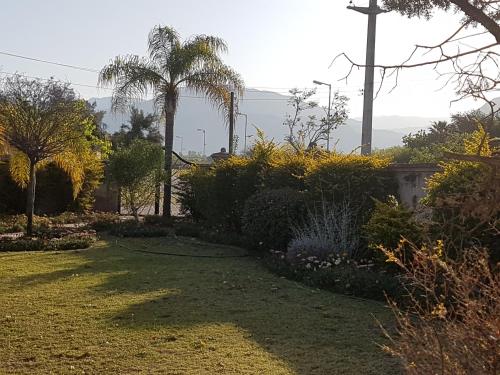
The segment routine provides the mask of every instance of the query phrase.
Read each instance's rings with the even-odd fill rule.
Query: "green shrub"
[[[235,156],[225,160],[221,161],[208,170],[203,168],[195,167],[180,176],[180,187],[179,199],[184,211],[197,221],[203,221],[206,226],[221,227],[228,231],[234,231],[238,233],[241,231],[241,219],[245,202],[250,196],[256,192],[261,184],[261,172],[266,164],[258,160]]]
[[[175,234],[179,236],[190,237],[192,237],[197,238],[201,236],[201,231],[202,231],[199,224],[194,222],[190,222],[183,221],[176,223],[175,222],[174,228]]]
[[[309,191],[313,201],[334,200],[337,204],[348,200],[354,209],[360,209],[363,213],[361,224],[367,221],[374,204],[371,198],[384,199],[388,195],[396,194],[397,184],[390,172],[386,170],[389,161],[380,158],[351,155],[301,153],[297,154],[282,150],[275,149],[270,151],[260,151],[250,157],[234,157],[217,163],[209,169],[195,167],[180,176],[180,189],[179,198],[185,213],[208,226],[220,227],[227,231],[241,232],[241,220],[246,200],[257,192],[268,189],[287,187],[299,191]]]
[[[172,218],[166,217],[159,215],[147,215],[145,216],[144,217],[144,224],[147,225],[155,226],[172,227],[173,223],[173,222]]]
[[[361,213],[357,224],[363,225],[369,218],[374,205],[373,198],[383,200],[389,195],[397,195],[397,183],[393,175],[387,169],[390,161],[371,156],[331,154],[324,157],[311,166],[305,176],[305,184],[315,201],[320,202],[327,200],[339,205],[347,201],[351,208]]]
[[[103,231],[107,231],[111,229],[114,225],[120,222],[120,217],[117,213],[97,212],[92,213],[86,216],[86,220],[89,226],[98,232]]]
[[[428,181],[427,189],[428,193],[423,202],[433,210],[435,223],[433,235],[435,239],[445,240],[447,256],[459,257],[464,249],[471,247],[485,247],[490,249],[490,255],[493,262],[500,261],[500,178],[497,170],[485,163],[481,163],[461,161],[450,161],[443,164],[443,170],[433,175]],[[487,160],[492,157],[494,150],[494,142],[490,143],[487,135],[481,127],[479,130],[469,135],[464,141],[464,147],[468,155],[474,157],[481,157]]]
[[[243,226],[242,230],[249,242],[249,246],[254,249],[267,250],[271,249],[280,250],[285,250],[292,237],[292,227],[300,224],[303,220],[307,212],[304,194],[289,188],[267,190],[257,193],[252,196],[246,201],[242,221]]]
[[[160,237],[171,236],[173,232],[171,229],[162,227],[139,224],[135,221],[131,220],[129,221],[125,221],[118,223],[112,225],[109,231],[110,234],[115,236],[122,237]]]
[[[414,214],[399,203],[394,197],[390,197],[387,202],[375,201],[375,208],[368,222],[362,228],[364,237],[369,247],[373,252],[372,257],[377,260],[379,264],[387,265],[385,258],[381,252],[377,250],[379,246],[389,249],[395,249],[399,244],[402,237],[415,244],[421,244],[424,234],[424,228],[415,221]]]
[[[279,275],[298,281],[310,286],[327,290],[337,293],[350,295],[363,298],[386,301],[386,295],[390,297],[394,300],[401,300],[403,291],[401,280],[397,277],[392,276],[381,270],[374,269],[372,263],[359,264],[344,258],[340,258],[332,259],[332,262],[324,261],[311,257],[305,258],[303,263],[292,263],[288,261],[286,255],[281,252],[274,252],[264,259],[266,266]]]
[[[290,188],[299,191],[303,191],[306,189],[304,179],[304,177],[307,171],[315,161],[313,154],[305,153],[276,152],[269,166],[263,170],[263,184],[266,189],[271,189]]]
[[[5,215],[0,217],[0,234],[5,233],[11,233],[22,232],[26,230],[27,220],[26,215]],[[51,222],[49,218],[42,216],[34,216],[33,221],[34,231],[44,231],[51,227]]]
[[[32,239],[22,237],[17,239],[1,240],[0,243],[0,252],[36,251],[48,251],[69,250],[84,249],[90,247],[96,240],[95,236],[83,235],[74,235],[59,239],[50,239],[50,240],[38,238]]]

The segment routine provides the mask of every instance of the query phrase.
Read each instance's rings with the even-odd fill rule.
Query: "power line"
[[[59,66],[78,70],[83,71],[95,73],[99,73],[99,70],[92,68],[80,66],[58,62],[12,53],[4,51],[0,51],[0,55],[4,55],[8,56],[27,60],[37,62]],[[289,90],[298,88],[297,86],[293,87],[282,87],[260,86],[253,86],[244,90],[251,92],[261,92],[267,90],[275,90],[272,92],[278,92],[280,94],[289,95]],[[110,88],[104,87],[100,87],[86,84],[74,83],[68,82],[73,85],[83,87],[103,89],[110,90]],[[352,91],[340,90],[336,90],[343,93],[357,92],[357,90]],[[22,75],[28,78],[43,79],[39,77],[31,77],[24,75]],[[311,87],[307,88],[300,88],[307,90],[314,89]],[[286,100],[284,99],[267,99],[270,100]],[[280,91],[286,91],[286,93],[279,92]],[[260,98],[255,100],[265,100]],[[183,97],[192,97],[190,96],[180,96]],[[249,98],[247,100],[254,100]],[[7,74],[13,74],[11,73],[4,73]]]
[[[37,62],[65,67],[89,72],[97,73],[100,71],[99,70],[68,64],[60,63],[52,61],[40,59],[11,53],[3,51],[0,51],[0,54],[3,55],[9,56]]]

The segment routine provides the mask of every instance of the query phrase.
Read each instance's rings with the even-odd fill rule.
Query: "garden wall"
[[[393,172],[398,184],[398,191],[401,202],[410,208],[416,208],[421,200],[426,194],[425,188],[427,179],[442,169],[437,164],[427,163],[422,163],[420,164],[393,164],[388,168]]]

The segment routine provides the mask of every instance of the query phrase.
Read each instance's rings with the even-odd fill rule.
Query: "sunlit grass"
[[[220,259],[162,256],[129,251],[135,249],[192,254],[218,255],[241,254],[242,250],[183,239],[119,240],[110,239],[100,242],[90,250],[73,252],[0,254],[0,373],[11,374],[80,373],[242,374],[389,374],[398,372],[394,362],[380,351],[375,342],[383,342],[375,317],[383,321],[391,318],[389,311],[379,303],[360,301],[314,289],[271,275],[253,258],[230,258]]]

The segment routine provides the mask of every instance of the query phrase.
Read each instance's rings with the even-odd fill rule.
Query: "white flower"
[[[309,263],[307,263],[306,266],[307,269],[311,269],[311,264]]]
[[[336,264],[334,265],[339,265],[341,263],[341,259],[339,258],[337,259],[336,259],[334,263]]]

